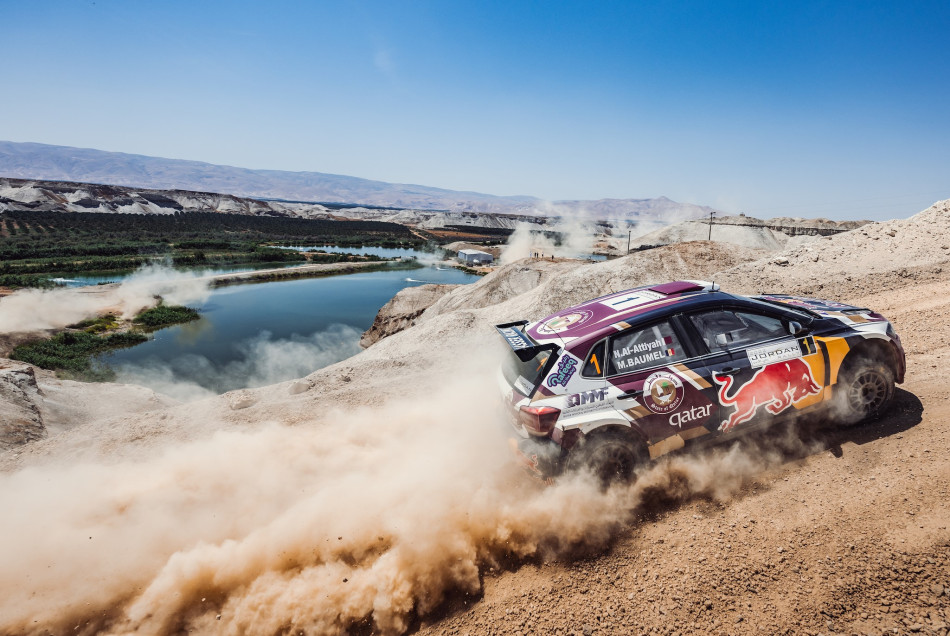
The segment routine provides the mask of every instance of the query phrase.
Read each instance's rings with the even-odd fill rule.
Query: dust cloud
[[[536,253],[549,257],[584,258],[593,253],[596,244],[609,245],[614,253],[626,254],[628,242],[673,224],[692,219],[691,215],[683,213],[668,213],[662,221],[618,219],[602,219],[596,214],[584,209],[578,209],[547,202],[543,208],[544,212],[554,223],[543,226],[527,223],[519,223],[502,249],[499,260],[500,264],[507,265]],[[555,232],[560,234],[560,243],[547,236],[543,232]]]
[[[525,558],[568,558],[604,548],[646,506],[698,496],[724,499],[776,460],[772,455],[734,448],[700,457],[674,459],[649,468],[634,485],[601,492],[593,479],[579,474],[546,488],[528,479],[509,459],[503,414],[498,411],[492,369],[474,364],[467,380],[430,387],[429,392],[376,406],[314,414],[312,423],[288,428],[275,419],[250,432],[222,430],[205,440],[175,444],[137,461],[78,462],[33,467],[0,477],[0,508],[8,513],[0,531],[0,633],[97,633],[336,634],[361,624],[392,634],[406,631],[414,616],[429,613],[450,593],[478,593],[482,574],[491,566],[506,566]]]
[[[538,230],[538,226],[527,223],[519,223],[502,248],[499,260],[502,265],[506,265],[536,253],[549,257],[581,258],[592,253],[595,240],[596,226],[580,217],[560,218],[555,224],[547,226],[542,232]],[[544,231],[561,233],[560,245],[552,238],[545,236]]]
[[[156,297],[160,296],[169,304],[182,304],[200,302],[207,298],[210,289],[207,280],[202,279],[200,274],[176,271],[161,265],[144,266],[119,284],[92,287],[45,290],[28,289],[20,290],[0,300],[0,333],[7,333],[59,328],[108,312],[114,312],[125,318],[130,318],[140,311],[156,304]]]

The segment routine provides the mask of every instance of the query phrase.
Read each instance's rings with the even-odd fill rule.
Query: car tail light
[[[547,406],[521,406],[519,413],[519,421],[530,434],[541,436],[548,436],[553,430],[556,422],[559,417],[560,413],[559,409]]]

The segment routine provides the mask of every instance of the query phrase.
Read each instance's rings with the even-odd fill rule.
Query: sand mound
[[[764,220],[743,216],[731,216],[716,218],[711,229],[707,221],[696,220],[677,223],[637,237],[631,244],[632,249],[700,240],[712,240],[754,249],[761,249],[773,251],[807,243],[821,237],[855,229],[864,225],[868,221],[845,221],[839,222],[821,219],[776,218]]]
[[[870,281],[879,289],[898,288],[915,281],[922,282],[940,275],[950,259],[950,200],[936,203],[925,211],[907,219],[868,224],[849,232],[826,237],[814,242],[789,248],[777,254],[723,272],[722,280],[730,286],[750,292],[775,291],[794,291],[800,293],[822,293],[845,296],[856,293]]]

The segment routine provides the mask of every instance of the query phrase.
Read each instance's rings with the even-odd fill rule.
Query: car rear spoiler
[[[529,323],[526,319],[521,321],[499,324],[495,326],[496,329],[506,341],[518,357],[523,362],[527,362],[535,357],[542,351],[550,351],[555,354],[559,349],[557,345],[552,343],[541,345],[534,342],[524,331],[523,327]]]

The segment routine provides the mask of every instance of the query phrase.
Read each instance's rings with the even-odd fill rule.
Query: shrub
[[[143,311],[134,318],[133,322],[137,323],[149,328],[155,328],[197,320],[200,316],[198,310],[183,306],[175,306],[159,305],[159,306]]]
[[[107,367],[93,364],[93,358],[110,350],[130,347],[148,340],[144,334],[130,332],[110,335],[104,337],[80,331],[60,333],[48,339],[35,341],[17,346],[9,357],[46,369],[53,370],[66,377],[89,381],[108,381],[115,377],[115,372]]]

